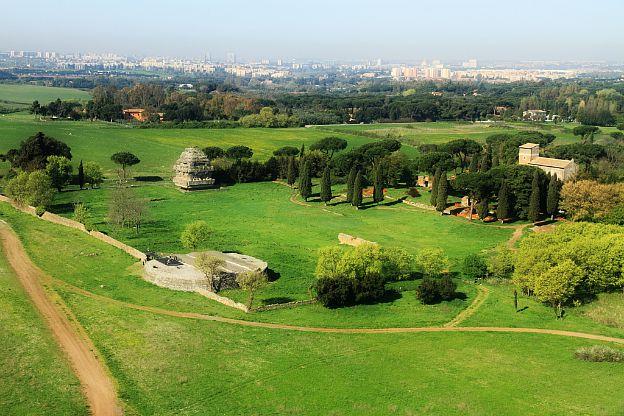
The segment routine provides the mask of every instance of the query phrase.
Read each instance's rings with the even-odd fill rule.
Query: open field
[[[22,113],[0,116],[0,154],[17,146],[23,140],[39,131],[65,142],[72,148],[73,160],[76,167],[81,159],[98,161],[111,175],[116,166],[110,161],[111,154],[121,151],[131,151],[143,161],[132,170],[135,175],[161,175],[168,178],[172,176],[172,167],[184,148],[194,146],[220,146],[225,148],[235,145],[246,145],[253,149],[255,158],[263,160],[271,156],[275,149],[288,145],[299,147],[304,143],[307,147],[314,142],[329,135],[327,132],[314,129],[297,128],[279,129],[247,129],[243,128],[229,129],[142,129],[113,123],[81,121],[40,121],[31,115]],[[353,146],[358,146],[371,141],[371,138],[340,134]]]
[[[207,220],[213,231],[207,248],[223,251],[236,251],[265,260],[280,277],[264,294],[263,298],[282,297],[297,299],[309,297],[308,288],[312,282],[317,250],[321,247],[338,244],[338,233],[345,233],[377,242],[386,247],[401,247],[414,254],[423,247],[441,247],[455,264],[468,254],[490,249],[507,240],[514,231],[509,228],[503,229],[454,217],[443,217],[436,213],[417,209],[394,201],[364,210],[356,210],[348,204],[340,204],[327,207],[319,202],[310,202],[307,207],[289,201],[293,190],[285,186],[271,183],[240,184],[218,191],[182,193],[168,183],[156,183],[137,187],[138,194],[149,201],[149,218],[138,235],[133,230],[113,230],[105,221],[109,189],[77,192],[64,192],[58,195],[59,206],[51,208],[61,214],[70,215],[74,203],[83,202],[92,208],[97,227],[141,250],[171,253],[188,252],[180,245],[179,237],[186,224],[199,219]]]
[[[37,100],[42,104],[46,104],[59,98],[62,100],[85,101],[90,98],[90,94],[86,91],[70,88],[64,88],[40,86],[35,85],[13,84],[0,84],[0,105],[11,107],[26,107],[31,105],[33,101]]]
[[[88,413],[79,382],[72,372],[64,355],[57,346],[49,330],[44,323],[42,318],[27,298],[23,289],[10,269],[3,254],[0,251],[0,329],[0,413],[8,415],[31,415],[35,414],[58,415],[84,415]]]
[[[572,129],[579,124],[569,123],[553,124],[545,123],[502,122],[492,123],[449,122],[437,122],[400,123],[352,125],[318,126],[318,129],[335,132],[358,134],[373,138],[377,137],[382,138],[390,137],[399,139],[406,144],[415,145],[430,143],[440,144],[453,139],[466,138],[482,141],[490,135],[499,134],[513,134],[524,131],[539,131],[545,134],[550,133],[556,136],[555,145],[578,141],[578,137],[572,135]],[[606,128],[601,128],[603,133],[596,136],[596,143],[608,139],[608,133],[614,131],[616,128]]]

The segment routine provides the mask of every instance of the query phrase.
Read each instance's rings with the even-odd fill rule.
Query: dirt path
[[[55,338],[69,359],[71,365],[82,385],[92,414],[96,416],[115,416],[123,413],[118,404],[115,387],[105,367],[95,354],[95,347],[60,298],[52,293],[47,293],[42,283],[45,279],[44,273],[33,264],[25,252],[19,239],[6,224],[0,223],[0,237],[4,252],[10,265],[37,309],[45,319]]]
[[[529,226],[529,224],[525,224],[525,225],[516,226],[514,232],[510,238],[507,243],[508,248],[514,251],[518,249],[515,246],[518,241],[522,236],[524,229]]]
[[[467,308],[463,310],[454,318],[451,321],[444,325],[446,327],[455,327],[467,319],[475,313],[482,305],[485,301],[489,295],[489,290],[487,287],[480,285],[478,288],[478,293],[473,301]]]

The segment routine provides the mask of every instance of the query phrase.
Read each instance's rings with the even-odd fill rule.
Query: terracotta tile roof
[[[566,168],[569,164],[573,163],[573,160],[567,160],[551,158],[543,157],[537,157],[532,159],[528,163],[529,165],[540,166],[559,168]]]

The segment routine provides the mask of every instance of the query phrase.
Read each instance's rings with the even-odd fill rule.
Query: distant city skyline
[[[231,52],[240,60],[278,59],[355,61],[359,60],[412,61],[424,58],[459,61],[474,58],[493,61],[559,60],[564,61],[624,61],[624,38],[621,34],[620,21],[624,13],[624,2],[617,0],[590,2],[577,0],[527,1],[511,5],[501,1],[484,0],[473,2],[451,0],[441,3],[398,0],[382,4],[367,0],[352,2],[266,0],[262,4],[216,0],[207,3],[192,0],[164,1],[136,0],[128,3],[120,0],[96,1],[78,6],[70,0],[36,1],[3,5],[3,23],[0,27],[0,50],[49,50],[63,53],[80,52],[110,52],[130,56],[157,56],[201,58],[209,54],[213,60],[226,61]]]

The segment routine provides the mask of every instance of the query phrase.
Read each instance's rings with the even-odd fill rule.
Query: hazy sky
[[[233,51],[243,60],[267,57],[330,59],[365,59],[408,60],[425,58],[458,59],[540,60],[544,59],[567,60],[624,60],[624,0],[526,0],[520,1],[492,0],[374,0],[290,0],[229,1],[221,0],[97,0],[85,1],[53,0],[0,0],[0,50],[36,50],[116,52],[121,54],[200,57],[209,51],[214,59],[222,59],[227,51]]]

